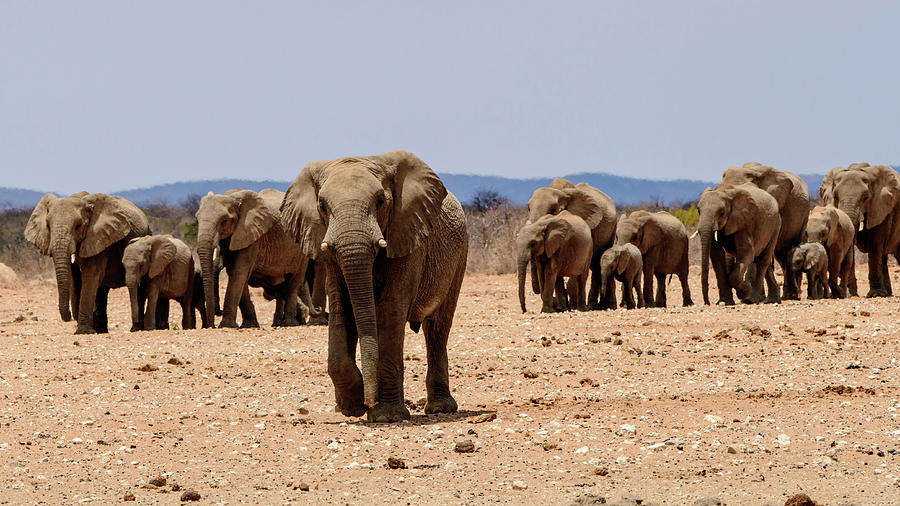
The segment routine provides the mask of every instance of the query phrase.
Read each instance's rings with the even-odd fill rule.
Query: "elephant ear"
[[[768,167],[763,169],[770,174],[771,180],[769,185],[764,187],[760,186],[777,200],[779,209],[782,209],[790,196],[794,183],[787,172]]]
[[[630,258],[627,249],[623,249],[618,252],[617,273],[620,275],[625,273],[628,267]]]
[[[552,257],[569,239],[573,232],[573,227],[569,222],[561,218],[556,218],[548,220],[544,234],[544,247],[546,257]]]
[[[239,202],[237,223],[229,243],[229,250],[235,251],[247,248],[256,241],[272,227],[278,219],[278,213],[265,202],[257,193],[250,190],[243,190],[229,194]]]
[[[84,238],[81,242],[78,254],[84,258],[92,257],[102,252],[115,243],[125,238],[132,230],[125,204],[125,199],[100,193],[83,195],[82,199],[90,210],[90,218]]]
[[[176,246],[169,237],[157,237],[154,241],[151,247],[150,254],[150,263],[148,275],[151,279],[160,275],[163,271],[175,258],[177,250]]]
[[[391,151],[371,158],[393,170],[393,204],[389,221],[384,233],[387,244],[387,257],[392,258],[403,257],[422,246],[437,221],[442,209],[443,202],[448,192],[435,172],[423,161],[411,153],[404,151]]]
[[[836,176],[841,172],[848,170],[842,167],[834,167],[825,175],[819,189],[819,197],[824,205],[833,205],[833,193]]]
[[[862,170],[872,175],[874,178],[871,188],[872,192],[871,197],[872,198],[866,218],[866,227],[870,228],[883,222],[894,209],[900,197],[900,183],[897,172],[891,168],[886,166],[865,166]]]
[[[550,188],[558,189],[562,190],[563,189],[570,189],[576,187],[569,180],[562,178],[556,178],[550,183]]]
[[[33,211],[26,225],[24,232],[24,237],[38,248],[43,255],[50,255],[50,232],[48,224],[49,208],[51,202],[57,199],[55,195],[48,193],[43,196]]]
[[[804,270],[811,271],[815,267],[816,261],[816,256],[814,252],[817,251],[812,248],[808,248],[804,253]]]
[[[320,246],[325,237],[326,227],[318,208],[318,194],[319,182],[323,169],[329,162],[323,161],[314,161],[305,166],[286,192],[281,205],[281,212],[286,223],[287,228],[292,237],[299,243],[304,254],[313,259],[318,259],[320,252]]]
[[[654,216],[648,216],[643,225],[640,227],[638,235],[638,240],[636,245],[642,254],[649,250],[651,246],[655,245],[665,247],[669,245],[662,245],[662,232],[659,224]]]
[[[566,206],[566,210],[582,218],[591,230],[599,225],[603,219],[603,209],[597,195],[595,195],[592,188],[581,187],[581,183],[578,187],[562,190],[567,195],[568,199]]]
[[[725,190],[731,195],[731,210],[723,232],[726,235],[731,235],[750,224],[754,220],[759,218],[759,208],[750,191],[744,188],[731,188]]]

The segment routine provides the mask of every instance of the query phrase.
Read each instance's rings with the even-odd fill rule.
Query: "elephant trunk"
[[[216,245],[217,231],[211,226],[207,227],[202,227],[198,232],[197,253],[200,260],[201,270],[202,274],[206,316],[210,326],[215,328],[215,312],[217,305],[217,295],[216,291],[217,285],[215,278],[218,274],[215,269],[213,263],[213,252]]]
[[[519,253],[517,266],[518,280],[518,295],[522,312],[526,312],[525,293],[525,280],[528,261],[529,263],[530,256],[527,250],[523,248]],[[532,281],[535,285],[537,271],[534,265],[537,262],[532,262]]]
[[[73,318],[70,309],[70,291],[72,279],[71,246],[71,242],[66,235],[55,241],[52,255],[54,263],[58,292],[58,304],[60,315],[62,320],[68,322]]]
[[[710,305],[708,294],[709,282],[709,262],[711,242],[714,222],[713,220],[703,220],[699,226],[699,232],[701,244],[701,288],[704,304]]]
[[[125,283],[128,288],[131,308],[132,330],[138,330],[142,328],[142,320],[141,309],[139,301],[139,294],[140,276],[135,272],[126,272],[126,278]]]
[[[344,244],[336,248],[342,272],[347,285],[358,334],[364,395],[364,404],[371,410],[375,405],[378,392],[378,380],[377,375],[379,358],[377,325],[373,281],[374,246],[369,234],[364,233],[359,237],[347,240],[346,236],[341,238]]]
[[[863,210],[858,205],[854,205],[854,203],[846,204],[845,205],[843,200],[839,208],[847,214],[853,224],[854,231],[862,231],[865,227],[865,216]]]

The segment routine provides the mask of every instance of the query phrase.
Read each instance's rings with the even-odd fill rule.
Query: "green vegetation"
[[[695,203],[691,203],[689,208],[679,208],[671,209],[667,211],[680,220],[686,228],[690,229],[698,224],[699,218],[699,211],[697,208]]]

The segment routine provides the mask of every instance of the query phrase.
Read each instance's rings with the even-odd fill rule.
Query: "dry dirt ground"
[[[613,501],[625,496],[659,504],[691,504],[699,498],[717,498],[725,504],[783,504],[788,496],[804,491],[821,504],[900,504],[900,440],[898,299],[853,299],[752,306],[649,309],[543,315],[518,311],[514,276],[471,275],[464,284],[450,346],[452,384],[461,412],[447,416],[427,416],[414,406],[411,423],[373,425],[334,413],[332,387],[326,372],[326,328],[129,332],[126,290],[112,291],[109,335],[73,336],[74,324],[59,321],[54,285],[0,292],[0,504],[116,502],[132,494],[139,504],[178,504],[185,489],[196,490],[202,503],[562,504],[592,494]],[[425,352],[421,336],[407,332],[406,396],[415,406],[424,397]],[[261,322],[271,321],[272,305],[255,294]],[[682,300],[677,281],[668,290],[670,304]],[[469,439],[475,452],[458,454],[454,447]],[[865,266],[860,266],[860,291],[866,293]],[[403,469],[388,469],[388,458],[400,459]],[[537,297],[529,294],[529,310],[539,308]],[[695,276],[694,301],[702,301]],[[894,287],[900,289],[900,278],[893,268]]]

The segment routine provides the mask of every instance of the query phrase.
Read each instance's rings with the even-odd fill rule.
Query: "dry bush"
[[[465,208],[469,241],[469,246],[467,268],[467,273],[498,274],[516,273],[516,263],[515,240],[518,230],[524,225],[527,218],[527,213],[525,207],[511,207],[506,204],[496,208],[478,211],[471,207]]]

